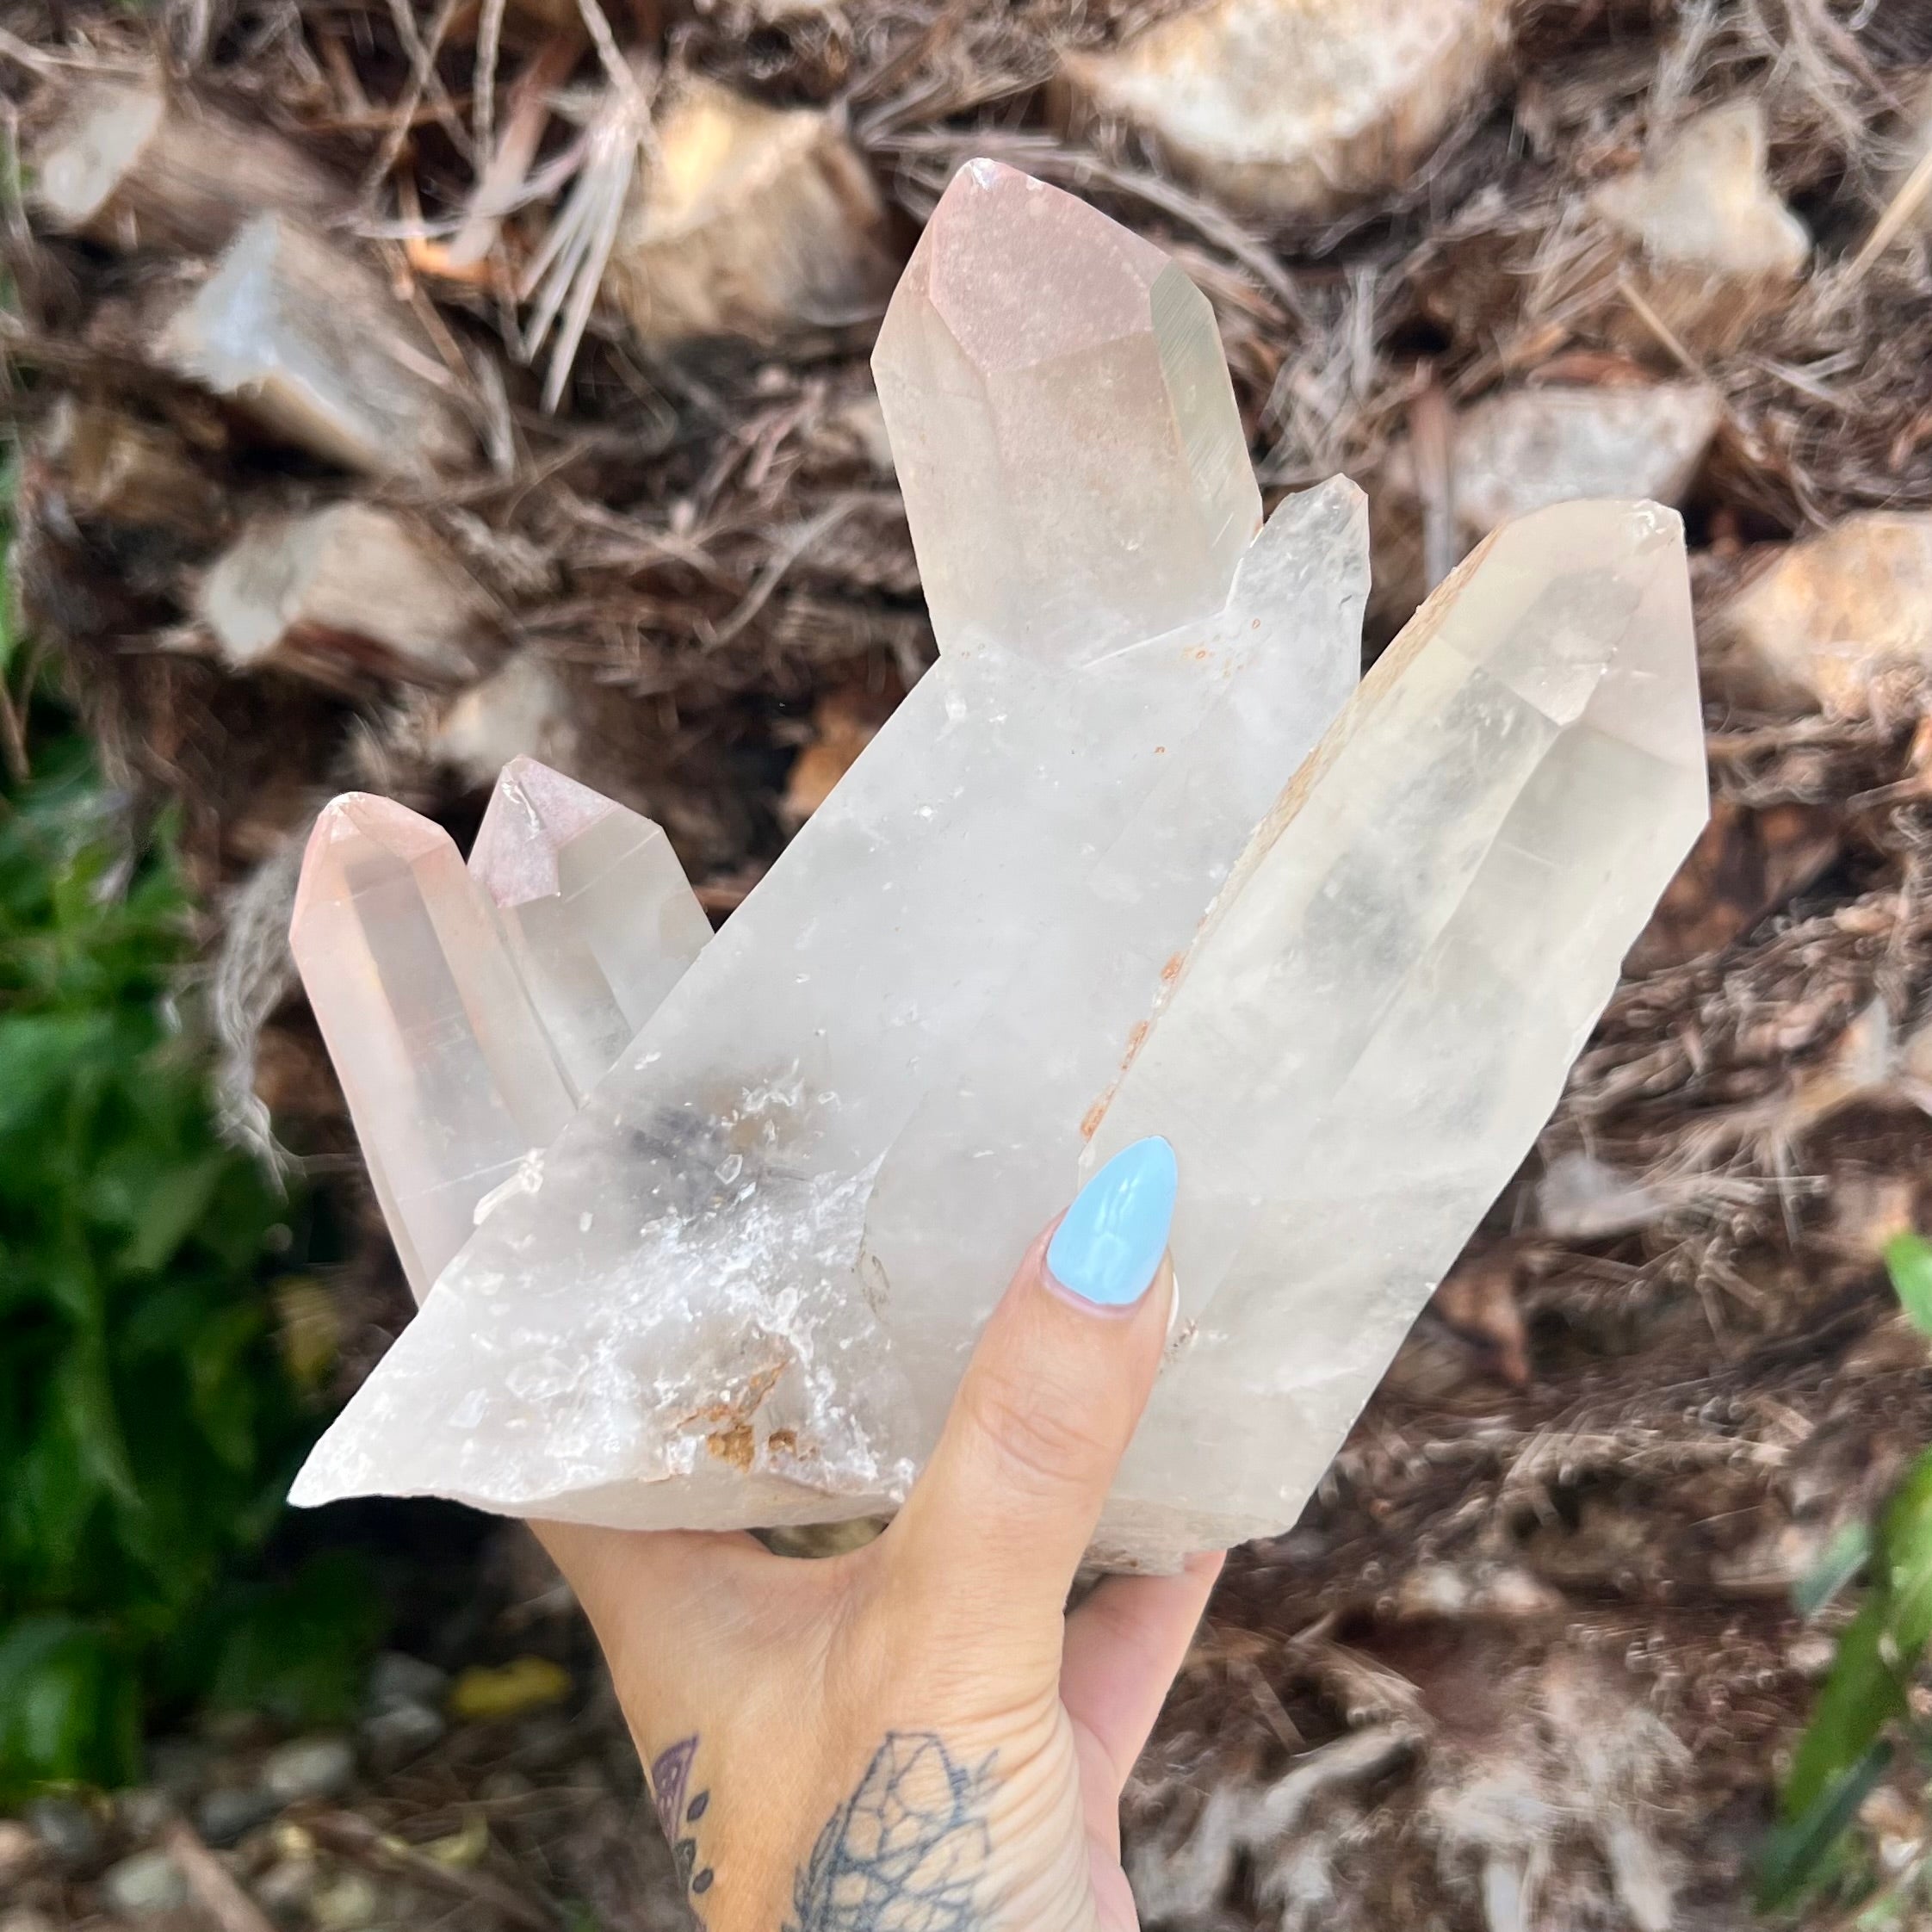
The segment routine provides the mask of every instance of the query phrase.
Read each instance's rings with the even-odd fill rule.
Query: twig
[[[567,77],[581,51],[582,39],[575,33],[560,33],[546,42],[518,77],[511,91],[511,108],[499,145],[489,158],[474,191],[463,221],[446,249],[444,261],[451,270],[461,270],[484,260],[496,243],[504,215],[517,204],[549,119],[549,94]],[[488,152],[489,135],[480,114],[479,152]]]
[[[366,1820],[350,1812],[337,1812],[303,1821],[319,1842],[344,1856],[352,1858],[378,1869],[400,1873],[425,1887],[494,1912],[528,1932],[557,1932],[558,1917],[516,1891],[484,1874],[447,1867],[402,1841],[384,1834]]]
[[[819,540],[858,508],[879,499],[871,494],[862,492],[837,499],[818,515],[798,526],[763,568],[751,589],[707,641],[713,647],[721,646],[739,635],[766,603],[784,575]]]
[[[163,1845],[194,1901],[218,1932],[276,1932],[272,1923],[189,1824],[177,1820],[166,1828]]]
[[[390,0],[390,13],[412,62],[411,77],[395,109],[396,121],[364,176],[364,192],[372,191],[392,170],[407,139],[417,105],[427,96],[437,112],[437,117],[460,153],[474,159],[469,135],[434,67],[443,40],[458,10],[468,0],[442,0],[426,40],[418,28],[410,0]]]
[[[1932,188],[1932,146],[1926,152],[1898,189],[1867,238],[1830,291],[1834,298],[1853,288],[1921,208]]]
[[[1685,344],[1626,276],[1619,276],[1618,289],[1646,328],[1650,330],[1662,345],[1689,374],[1702,381],[1708,381],[1706,372]]]
[[[1411,399],[1408,410],[1410,446],[1422,515],[1423,564],[1427,591],[1433,591],[1454,570],[1458,552],[1454,498],[1453,458],[1454,420],[1441,384],[1432,372]]]

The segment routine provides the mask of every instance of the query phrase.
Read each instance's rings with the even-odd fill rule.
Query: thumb
[[[1173,1150],[1166,1140],[1149,1136],[1124,1149],[1092,1176],[1057,1226],[1034,1243],[983,1330],[934,1453],[894,1526],[896,1581],[944,1625],[985,1634],[998,1629],[1042,1646],[1042,1666],[1058,1672],[1066,1596],[1155,1378],[1165,1341],[1173,1285],[1166,1254],[1179,1178]]]

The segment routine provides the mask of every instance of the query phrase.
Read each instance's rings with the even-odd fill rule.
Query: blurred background
[[[518,1528],[428,1504],[284,1510],[294,1467],[410,1310],[283,938],[302,840],[323,800],[352,787],[394,796],[469,839],[499,764],[531,752],[661,821],[713,919],[725,920],[930,661],[932,645],[865,358],[885,294],[951,170],[988,153],[1088,196],[1173,252],[1214,301],[1268,500],[1341,469],[1370,492],[1376,553],[1369,654],[1496,522],[1565,496],[1649,495],[1681,506],[1691,539],[1716,804],[1542,1140],[1421,1320],[1297,1529],[1236,1557],[1130,1796],[1130,1862],[1148,1924],[1167,1928],[1729,1929],[1764,1912],[1835,1927],[1923,1923],[1932,1897],[1923,1650],[1932,1632],[1932,1252],[1920,1240],[1932,1092],[1932,3],[1886,0],[0,0],[9,576],[0,658],[0,1927],[631,1932],[687,1923],[624,1732],[569,1596]]]

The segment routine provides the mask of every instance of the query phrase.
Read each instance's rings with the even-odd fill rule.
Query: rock
[[[489,598],[444,548],[425,531],[381,509],[349,500],[303,514],[258,517],[207,570],[195,591],[195,608],[226,667],[240,675],[267,670],[287,672],[352,695],[366,694],[375,678],[442,688],[469,683],[495,663],[502,650]]]
[[[1855,717],[1902,708],[1923,689],[1932,668],[1932,513],[1873,511],[1852,515],[1823,533],[1799,540],[1775,554],[1715,610],[1710,629],[1721,653],[1714,672],[1725,687],[1748,699],[1813,705],[1833,715]]]
[[[184,1881],[171,1856],[164,1851],[152,1850],[138,1854],[111,1867],[101,1879],[102,1897],[113,1910],[133,1917],[150,1917],[170,1911],[185,1902],[188,1893]]]
[[[347,1740],[331,1736],[294,1740],[270,1753],[262,1767],[262,1782],[265,1789],[282,1803],[340,1796],[348,1787],[355,1775],[355,1756]]]
[[[407,1704],[438,1709],[447,1694],[449,1680],[448,1673],[426,1661],[398,1650],[380,1653],[371,1668],[366,1696],[367,1707],[375,1715]]]
[[[1159,1134],[1180,1154],[1175,1271],[1213,1322],[1183,1325],[1103,1517],[1093,1554],[1114,1567],[1161,1567],[1291,1523],[1426,1298],[1533,1143],[1646,916],[1706,817],[1702,722],[1681,521],[1653,503],[1559,504],[1498,532],[1443,585],[1340,712],[1356,672],[1365,563],[1360,493],[1340,480],[1285,501],[1265,527],[1211,315],[1175,267],[1071,197],[977,162],[955,177],[895,294],[874,360],[941,656],[516,1191],[506,1191],[303,1469],[297,1502],[389,1488],[638,1526],[777,1525],[889,1510],[940,1427],[998,1282],[1094,1164]]]
[[[264,127],[245,123],[182,96],[157,78],[131,84],[96,79],[74,88],[44,139],[34,145],[31,199],[49,226],[121,250],[166,248],[190,255],[208,255],[226,245],[241,223],[255,214],[273,209],[320,223],[340,213],[350,197],[300,147]]]
[[[206,1784],[215,1764],[217,1754],[208,1743],[194,1737],[172,1737],[155,1740],[147,1745],[147,1768],[155,1786],[178,1805],[192,1796]]]
[[[172,1796],[164,1789],[152,1786],[133,1788],[116,1793],[113,1802],[116,1822],[122,1832],[129,1838],[140,1842],[156,1836],[175,1817],[176,1807]]]
[[[1735,342],[1767,308],[1780,301],[1803,271],[1811,250],[1809,232],[1772,189],[1766,171],[1766,133],[1762,106],[1755,98],[1730,101],[1696,116],[1676,131],[1650,163],[1599,185],[1589,196],[1592,211],[1629,241],[1642,260],[1644,294],[1669,329],[1720,346]]]
[[[394,1701],[364,1721],[359,1732],[363,1749],[372,1766],[379,1772],[390,1771],[418,1756],[439,1742],[447,1731],[447,1723],[437,1710],[424,1705],[404,1700]]]
[[[43,1855],[43,1845],[37,1833],[27,1824],[18,1819],[0,1818],[0,1895],[16,1884],[22,1882],[40,1864]]]
[[[604,292],[647,342],[666,344],[719,334],[767,338],[800,329],[857,321],[875,312],[891,287],[893,264],[886,251],[884,207],[870,174],[835,115],[815,108],[775,108],[696,77],[687,79],[657,121],[657,158],[640,174],[604,277]]]
[[[473,788],[492,786],[502,768],[520,755],[538,759],[567,771],[576,761],[579,737],[564,684],[538,651],[527,646],[514,651],[498,671],[447,701],[428,728],[426,747],[431,756],[454,767]]]
[[[1677,506],[1694,479],[1722,416],[1720,398],[1705,384],[1682,383],[1527,387],[1486,396],[1455,418],[1449,444],[1455,559],[1508,521],[1557,503],[1595,498],[1639,498]],[[1422,493],[1412,447],[1406,440],[1394,446],[1372,499],[1376,604],[1406,615],[1431,586],[1423,580]]]
[[[375,1923],[382,1908],[381,1894],[374,1880],[360,1871],[343,1870],[332,1873],[312,1890],[307,1906],[318,1932],[360,1932]]]
[[[248,1832],[274,1815],[282,1802],[263,1787],[218,1786],[206,1793],[195,1806],[195,1821],[198,1834],[212,1847],[225,1848],[235,1843]]]
[[[1118,118],[1150,135],[1174,170],[1237,207],[1259,214],[1322,216],[1359,196],[1406,186],[1452,123],[1481,102],[1509,40],[1509,6],[1501,0],[1219,0],[1162,19],[1118,49],[1068,55],[1062,77],[1078,116]]]
[[[259,1904],[279,1919],[300,1919],[308,1916],[312,1898],[322,1880],[322,1867],[314,1857],[280,1858],[254,1881],[251,1890]]]
[[[51,1796],[36,1799],[26,1809],[26,1820],[53,1862],[68,1873],[81,1873],[98,1865],[106,1848],[101,1818],[92,1808],[70,1797]]]

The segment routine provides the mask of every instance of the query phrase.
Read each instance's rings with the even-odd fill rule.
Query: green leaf
[[[368,1564],[339,1551],[314,1557],[287,1582],[234,1593],[211,1627],[214,1658],[209,1698],[218,1707],[266,1712],[294,1726],[342,1722],[353,1713],[368,1662],[386,1632],[387,1615]]]
[[[1836,1773],[1799,1813],[1778,1826],[1768,1837],[1758,1862],[1757,1900],[1762,1910],[1774,1910],[1795,1904],[1830,1875],[1835,1855],[1863,1802],[1887,1772],[1893,1755],[1891,1744],[1882,1740],[1873,1743],[1852,1762]]]
[[[1883,1250],[1886,1266],[1904,1310],[1914,1326],[1923,1334],[1932,1337],[1932,1244],[1914,1232],[1897,1235]]]
[[[0,1802],[15,1802],[41,1784],[78,1781],[110,1785],[129,1781],[139,1773],[139,1691],[127,1657],[102,1629],[66,1617],[44,1616],[17,1622],[0,1640]]]
[[[1866,1567],[1873,1550],[1873,1534],[1869,1524],[1859,1518],[1842,1523],[1793,1588],[1793,1604],[1799,1615],[1807,1621],[1813,1619],[1836,1598],[1842,1589]]]

